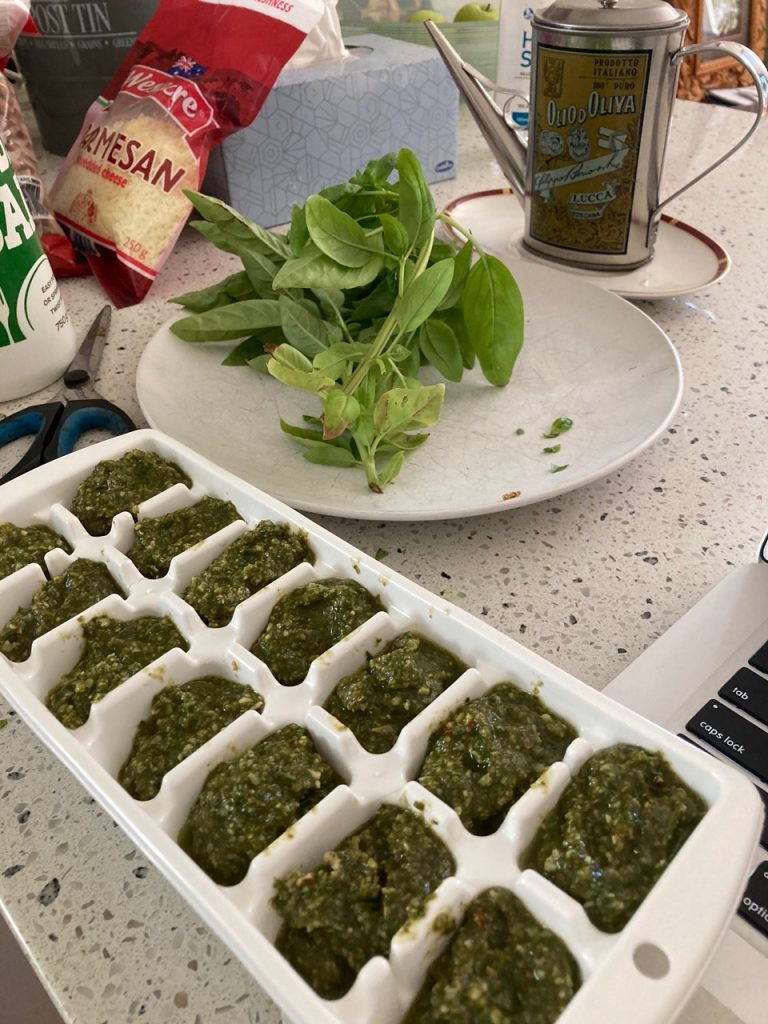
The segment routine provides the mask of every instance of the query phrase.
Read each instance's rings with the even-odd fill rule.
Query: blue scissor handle
[[[136,426],[127,414],[105,399],[85,399],[68,402],[53,432],[47,440],[42,453],[42,462],[49,462],[54,459],[71,453],[84,433],[92,429],[103,429],[115,436],[135,430]]]
[[[41,464],[44,459],[44,451],[47,443],[62,412],[63,407],[61,402],[53,402],[24,409],[0,421],[0,448],[25,436],[36,435],[32,443],[24,455],[16,465],[0,479],[0,483],[6,482]]]

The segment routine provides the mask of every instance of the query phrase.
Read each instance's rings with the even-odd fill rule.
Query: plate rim
[[[616,457],[610,462],[570,482],[565,478],[560,478],[558,487],[545,495],[527,497],[522,494],[507,501],[497,500],[492,503],[459,508],[430,507],[417,509],[350,508],[295,497],[280,490],[273,489],[268,481],[255,481],[254,485],[296,510],[311,514],[365,521],[392,522],[420,522],[469,518],[512,511],[555,498],[593,483],[622,468],[648,448],[660,437],[680,408],[684,389],[684,374],[680,355],[668,335],[649,314],[615,293],[610,293],[588,282],[583,282],[589,287],[611,294],[613,300],[627,306],[634,316],[638,316],[649,323],[668,350],[676,376],[675,395],[666,413],[657,425],[638,445]],[[164,334],[170,336],[170,325],[186,313],[179,311],[160,324],[149,339],[141,355],[136,374],[136,393],[141,410],[149,425],[174,437],[173,430],[149,413],[143,392],[144,375],[149,373],[148,354],[154,345],[162,343]],[[562,271],[527,262],[525,266],[526,270],[558,275]],[[195,444],[184,438],[175,439],[199,451]],[[200,451],[201,456],[209,457],[206,452]],[[571,283],[574,279],[573,275],[567,275]]]
[[[690,288],[644,289],[619,287],[620,281],[639,267],[629,271],[613,270],[600,271],[593,268],[578,268],[554,261],[547,261],[546,257],[530,254],[522,246],[514,257],[497,257],[507,264],[513,259],[539,266],[549,266],[553,269],[579,277],[626,299],[651,301],[685,296],[696,293],[722,280],[730,271],[732,264],[731,256],[723,246],[700,229],[664,212],[660,218],[662,222],[689,235],[712,252],[718,262],[715,275]],[[509,196],[517,199],[515,189],[510,186],[501,186],[496,188],[479,190],[456,197],[444,206],[442,212],[451,217],[464,203],[490,197]],[[462,237],[448,224],[443,224],[443,228],[454,241],[462,242]]]

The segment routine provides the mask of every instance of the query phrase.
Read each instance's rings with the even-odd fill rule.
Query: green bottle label
[[[0,348],[24,341],[40,329],[54,327],[54,333],[62,332],[67,322],[67,316],[56,281],[35,230],[35,225],[27,207],[4,147],[0,142]]]

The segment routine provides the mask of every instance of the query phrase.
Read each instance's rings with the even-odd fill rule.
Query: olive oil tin
[[[734,154],[762,124],[768,114],[768,70],[754,50],[726,38],[682,47],[689,16],[663,0],[558,0],[532,16],[533,66],[527,138],[520,135],[516,113],[519,93],[497,84],[497,94],[512,93],[502,109],[490,94],[487,80],[458,54],[431,20],[425,26],[463,95],[473,117],[525,209],[524,246],[545,257],[597,270],[629,270],[651,260],[661,209]],[[681,61],[705,53],[738,61],[751,77],[759,99],[754,119],[738,142],[676,191],[660,200],[660,180]]]
[[[534,125],[528,150],[530,199],[527,209],[526,247],[554,258],[595,266],[627,268],[645,263],[652,254],[655,230],[654,212],[659,203],[659,184],[679,66],[671,58],[681,48],[689,17],[661,0],[568,0],[554,4],[534,16],[534,49],[531,103]]]
[[[145,429],[87,447],[0,487],[0,522],[47,525],[64,538],[72,552],[54,549],[44,557],[48,575],[58,575],[77,557],[104,562],[125,596],[114,594],[35,640],[27,660],[17,664],[0,655],[0,692],[242,962],[265,990],[264,1003],[248,1012],[270,1014],[269,995],[293,1024],[399,1024],[423,982],[428,968],[445,947],[468,902],[493,885],[512,891],[540,923],[560,937],[578,966],[582,986],[558,1019],[558,1024],[669,1024],[697,981],[706,960],[725,931],[742,894],[763,814],[755,789],[744,775],[620,706],[473,616],[421,587],[160,432]],[[580,904],[521,860],[542,820],[592,753],[624,742],[662,753],[679,777],[703,799],[708,809],[627,924],[613,935],[597,929]],[[275,948],[281,920],[271,903],[276,881],[293,871],[310,872],[345,838],[367,823],[385,803],[408,807],[447,845],[456,867],[424,903],[423,913],[396,932],[386,953],[368,960],[342,999],[322,999]],[[563,754],[509,810],[499,828],[489,836],[468,833],[455,811],[417,781],[430,735],[449,713],[506,680],[539,696],[546,706],[570,723],[577,734]],[[210,771],[291,722],[303,726],[343,782],[251,861],[245,878],[236,885],[219,886],[179,847],[178,835]],[[106,536],[90,536],[69,508],[77,488],[98,463],[139,448],[179,464],[193,485],[178,484],[138,506],[139,521],[188,506],[207,495],[233,502],[243,517],[173,559],[163,579],[145,579],[130,559],[136,524],[128,511],[116,515]],[[453,653],[468,669],[404,727],[388,753],[372,754],[322,706],[340,679],[355,672],[394,638],[412,629]],[[131,798],[116,777],[159,690],[213,674],[251,686],[263,699],[263,711],[248,710],[166,774],[156,797],[142,802]],[[279,597],[311,581],[341,577],[354,580],[380,599],[383,609],[315,660],[298,686],[283,686],[251,651]],[[44,699],[60,678],[76,664],[83,649],[83,620],[103,613],[126,622],[144,615],[169,615],[190,649],[174,648],[95,703],[86,724],[69,731],[47,710]],[[298,566],[239,604],[229,625],[209,629],[182,597],[190,581],[250,527],[263,520],[289,524],[305,533],[316,560]],[[0,630],[46,579],[39,565],[29,564],[0,581]],[[723,836],[728,836],[728,857],[722,858]]]

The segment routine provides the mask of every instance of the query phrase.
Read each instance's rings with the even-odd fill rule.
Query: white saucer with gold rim
[[[629,299],[651,300],[675,297],[700,291],[722,279],[729,271],[731,263],[729,255],[719,244],[694,227],[665,215],[660,218],[654,256],[649,262],[635,269],[620,271],[599,271],[548,260],[523,247],[524,212],[511,187],[467,194],[454,200],[446,206],[444,211],[469,230],[484,249],[503,260],[510,259],[528,261],[578,275],[590,282]],[[449,225],[445,229],[454,237],[462,241]]]

